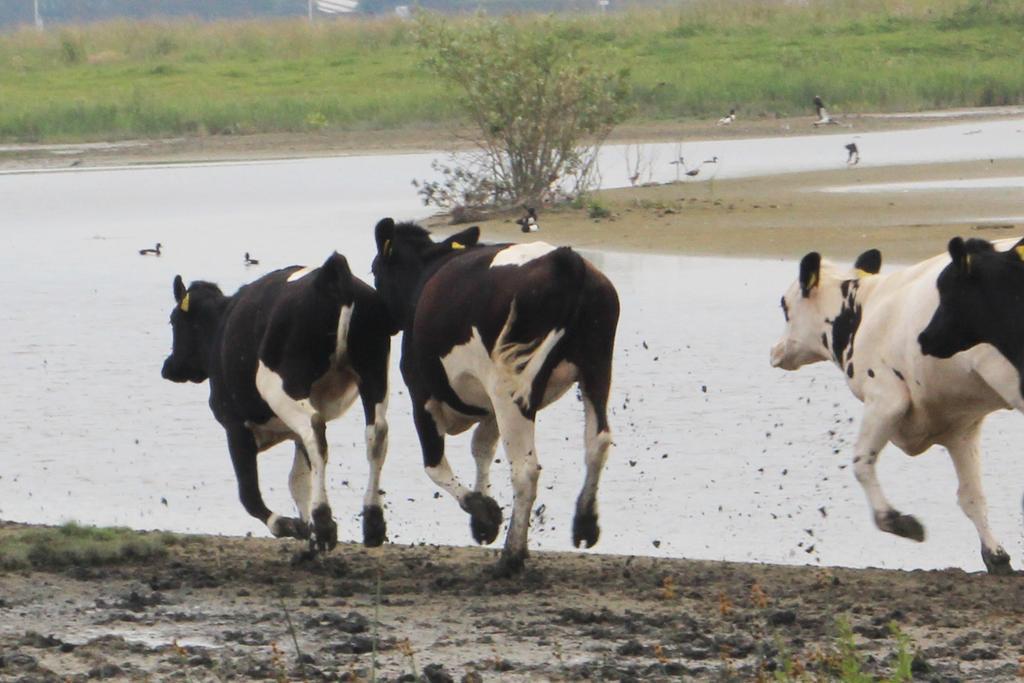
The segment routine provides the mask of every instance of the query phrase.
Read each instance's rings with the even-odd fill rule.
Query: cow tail
[[[318,290],[333,300],[340,302],[346,302],[351,299],[352,285],[352,274],[346,258],[335,251],[323,264],[316,275],[315,285]]]
[[[564,323],[564,329],[572,329],[580,315],[583,305],[583,293],[586,285],[587,271],[586,263],[580,255],[569,247],[558,247],[553,254],[558,277],[556,278],[566,296],[564,297],[565,307],[560,318]]]

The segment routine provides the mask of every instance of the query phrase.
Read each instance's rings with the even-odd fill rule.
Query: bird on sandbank
[[[728,125],[736,120],[735,108],[729,110],[729,114],[723,117],[718,120],[717,125]]]

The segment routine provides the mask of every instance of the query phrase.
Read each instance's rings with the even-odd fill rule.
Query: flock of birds
[[[676,166],[678,180],[680,169],[686,177],[697,177],[706,165],[717,165],[719,161],[717,156],[702,161],[692,167],[687,167],[684,156],[677,154],[677,158],[669,163]],[[525,207],[525,214],[514,222],[520,226],[522,233],[532,233],[540,230],[535,207]],[[813,101],[818,118],[813,124],[816,127],[823,125],[838,125],[838,122],[829,115],[820,96],[815,95]],[[847,164],[852,166],[860,162],[859,150],[856,144],[852,142],[844,146],[847,152]],[[718,119],[717,124],[722,126],[731,124],[736,121],[736,109],[732,108],[727,115]],[[152,248],[139,249],[139,254],[145,256],[160,256],[162,246],[159,242]],[[249,252],[244,252],[243,264],[248,267],[259,264],[259,260],[252,257]]]
[[[153,248],[142,248],[137,252],[143,256],[154,256],[158,257],[162,255],[162,244],[158,241]],[[257,259],[252,257],[249,252],[244,252],[243,264],[247,266],[257,265],[261,262]]]
[[[829,114],[822,99],[818,94],[812,98],[817,118],[812,124],[815,128],[825,125],[840,125],[838,121]],[[851,166],[859,163],[860,159],[859,151],[856,143],[852,142],[844,146],[848,153],[846,163]],[[736,121],[736,108],[731,108],[728,114],[718,119],[717,125],[722,126],[730,125]],[[701,167],[686,170],[685,175],[692,177],[698,175]],[[679,156],[677,160],[669,162],[674,165],[683,165],[684,170],[683,158]],[[700,165],[717,162],[717,156],[713,160],[705,161]]]

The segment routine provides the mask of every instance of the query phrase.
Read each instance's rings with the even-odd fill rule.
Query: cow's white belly
[[[950,437],[954,438],[966,428],[978,422],[993,411],[1024,406],[1020,391],[1020,375],[1011,363],[989,345],[981,345],[945,361],[922,357],[917,376],[909,376],[907,385],[911,395],[911,408],[898,426],[892,442],[910,455],[916,455],[936,444],[945,444]]]

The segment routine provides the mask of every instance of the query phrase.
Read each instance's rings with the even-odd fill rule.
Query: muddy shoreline
[[[1024,583],[1021,576],[997,577],[953,570],[913,572],[746,564],[575,553],[535,553],[524,576],[512,580],[491,578],[496,551],[489,549],[390,545],[374,550],[343,544],[321,559],[293,565],[296,544],[283,540],[206,536],[182,538],[162,562],[0,574],[0,680],[350,680],[509,681],[564,680],[666,681],[673,680],[770,680],[773,671],[788,664],[822,672],[837,657],[838,623],[847,622],[865,671],[880,675],[893,671],[897,646],[890,624],[908,637],[916,680],[1009,681],[1024,673]]]

